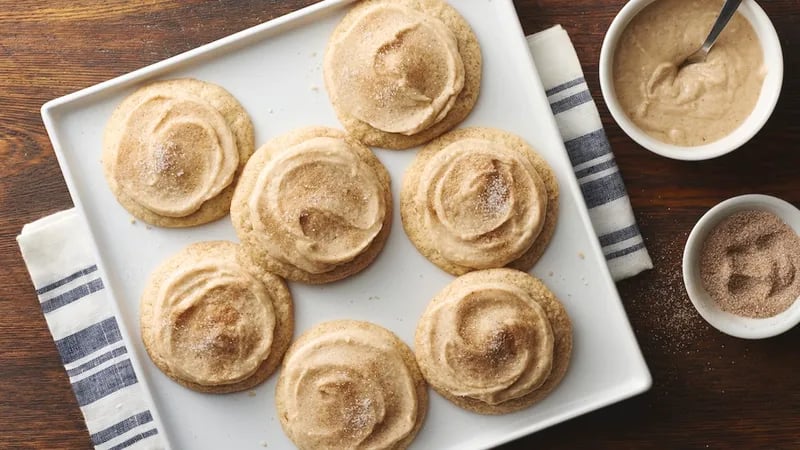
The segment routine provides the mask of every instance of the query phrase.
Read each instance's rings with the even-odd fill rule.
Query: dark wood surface
[[[600,95],[597,68],[602,37],[624,0],[516,0],[517,9],[526,32],[531,33],[560,22],[571,35],[599,107],[656,268],[617,285],[655,381],[648,393],[521,439],[506,448],[800,448],[800,327],[768,341],[745,341],[723,335],[706,324],[693,309],[682,287],[680,257],[688,232],[702,213],[722,199],[745,193],[773,194],[800,206],[800,3],[796,0],[762,0],[780,36],[785,56],[785,80],[780,102],[768,125],[748,144],[731,155],[708,162],[678,162],[653,155],[629,140],[610,118]],[[91,444],[14,240],[23,224],[72,205],[39,114],[39,107],[46,101],[147,65],[310,4],[313,0],[153,0],[133,2],[119,0],[25,1],[0,0],[0,319],[0,448],[87,448]]]

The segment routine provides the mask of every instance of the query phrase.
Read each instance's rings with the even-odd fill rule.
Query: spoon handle
[[[708,54],[722,31],[733,16],[738,8],[742,0],[726,0],[720,12],[719,16],[715,22],[708,36],[700,49],[704,54]]]

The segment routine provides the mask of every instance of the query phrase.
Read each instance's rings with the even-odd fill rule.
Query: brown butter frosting
[[[542,229],[548,201],[546,187],[532,164],[523,154],[513,151],[501,143],[475,138],[466,138],[450,144],[435,155],[426,166],[415,192],[415,203],[422,206],[422,220],[439,252],[445,259],[463,266],[479,269],[503,266],[519,257],[530,248]]]
[[[326,84],[332,100],[356,118],[382,131],[407,135],[413,135],[441,121],[451,109],[464,86],[465,70],[455,35],[442,21],[403,5],[384,3],[377,3],[364,9],[349,30],[341,35],[339,39],[331,42],[324,61]]]
[[[392,341],[382,334],[372,332],[368,329],[351,328],[332,331],[316,336],[293,349],[285,362],[278,394],[285,401],[286,423],[290,424],[287,432],[300,449],[322,448],[351,449],[380,449],[395,448],[415,431],[417,417],[420,411],[414,377]]]
[[[633,18],[621,35],[614,56],[613,67],[614,89],[624,112],[634,123],[649,135],[663,142],[681,146],[700,146],[719,140],[730,134],[744,122],[754,109],[758,101],[766,72],[762,47],[754,28],[741,13],[735,13],[704,61],[684,66],[680,64],[703,43],[722,6],[722,0],[691,1],[685,0],[662,0],[650,4]]]
[[[154,303],[153,317],[161,320],[153,328],[153,351],[159,354],[169,368],[183,379],[202,385],[220,385],[236,383],[253,375],[270,353],[276,321],[272,298],[263,284],[236,264],[222,259],[210,257],[194,264],[182,267],[163,282]]]
[[[422,322],[417,334],[424,337],[417,340],[417,350],[430,364],[426,377],[433,385],[438,386],[453,395],[472,398],[493,405],[525,396],[543,385],[549,376],[553,365],[554,335],[545,311],[524,291],[511,283],[485,282],[461,284],[425,313],[431,319]]]
[[[162,86],[153,86],[147,95],[140,99],[125,118],[123,131],[117,143],[116,157],[113,163],[113,176],[123,191],[143,207],[159,215],[170,217],[183,217],[194,213],[208,200],[216,196],[231,183],[239,163],[239,154],[233,133],[223,116],[208,102],[196,95]]]
[[[316,137],[283,150],[269,161],[259,173],[255,187],[248,198],[248,207],[254,230],[260,231],[266,238],[261,240],[271,256],[311,273],[324,273],[352,260],[366,250],[382,229],[387,206],[384,200],[383,187],[375,172],[352,151],[345,140],[331,137]]]

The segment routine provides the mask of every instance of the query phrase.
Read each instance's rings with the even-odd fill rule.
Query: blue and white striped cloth
[[[602,125],[597,108],[588,89],[580,63],[567,33],[560,25],[526,37],[563,140],[588,208],[593,227],[598,237],[611,273],[615,281],[630,277],[653,267],[642,237],[639,231],[624,184]]]
[[[25,226],[17,239],[40,301],[41,307],[70,381],[93,443],[97,449],[164,449],[169,448],[148,390],[137,376],[138,366],[126,346],[108,294],[97,268],[95,252],[88,232],[75,211],[71,209],[44,218]]]

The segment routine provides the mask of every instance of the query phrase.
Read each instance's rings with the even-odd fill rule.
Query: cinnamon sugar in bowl
[[[701,316],[710,324],[719,330],[732,336],[749,339],[757,339],[775,336],[788,330],[800,323],[800,302],[797,297],[800,284],[800,256],[797,252],[800,232],[800,211],[789,203],[774,197],[763,195],[744,195],[726,200],[709,210],[697,223],[690,234],[683,254],[683,278],[690,299]]]

